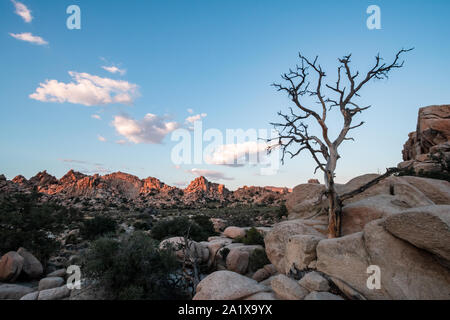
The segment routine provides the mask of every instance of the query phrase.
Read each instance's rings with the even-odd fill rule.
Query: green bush
[[[103,216],[97,216],[92,219],[85,220],[80,230],[81,235],[86,239],[92,240],[109,233],[114,233],[117,229],[117,222],[111,218]]]
[[[208,216],[204,215],[197,215],[193,217],[192,220],[199,225],[208,236],[214,236],[218,234],[215,230],[214,227],[214,225]]]
[[[209,228],[205,229],[201,227],[198,223],[189,219],[186,217],[177,217],[170,219],[166,219],[159,221],[152,226],[151,235],[153,239],[161,240],[172,237],[181,236],[186,236],[189,231],[189,238],[195,241],[205,241],[209,236],[214,235]]]
[[[251,272],[254,272],[260,269],[266,265],[271,263],[270,262],[266,254],[265,250],[261,249],[255,249],[251,254],[249,258],[249,267],[248,267]]]
[[[180,279],[176,274],[180,266],[172,250],[162,250],[158,248],[158,243],[141,232],[136,232],[132,235],[126,237],[120,241],[110,238],[100,238],[92,243],[84,258],[84,269],[88,277],[98,280],[108,293],[110,299],[119,300],[139,300],[146,299],[153,300],[184,299],[188,297]]]
[[[239,237],[234,239],[233,242],[240,243],[242,243],[246,245],[260,245],[264,246],[264,239],[263,235],[255,228],[253,227],[247,230],[246,231],[246,235],[243,237]]]

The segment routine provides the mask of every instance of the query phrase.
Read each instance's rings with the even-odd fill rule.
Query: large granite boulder
[[[270,288],[259,283],[254,280],[231,271],[227,271],[217,271],[212,273],[206,277],[198,284],[196,294],[192,300],[240,300],[251,296],[257,293],[270,291]]]
[[[410,209],[402,213],[387,218],[384,225],[389,232],[396,237],[404,240],[419,248],[423,249],[436,255],[448,266],[450,266],[450,205],[435,205]]]
[[[319,221],[314,224],[314,220],[295,219],[297,220],[292,220],[284,221],[275,225],[271,231],[264,237],[266,251],[268,258],[280,273],[285,273],[287,268],[286,257],[286,247],[291,236],[298,235],[311,235],[323,238],[324,234],[318,231],[320,227],[326,228],[326,221]]]
[[[381,288],[386,291],[391,298],[397,300],[402,299],[413,300],[420,299],[435,300],[440,299],[447,300],[450,296],[450,270],[437,262],[433,255],[410,244],[410,243],[393,236],[384,227],[385,220],[376,220],[365,226],[364,233],[364,241],[369,257],[370,264],[379,266],[381,273]]]

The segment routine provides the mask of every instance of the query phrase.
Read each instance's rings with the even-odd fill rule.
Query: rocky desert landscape
[[[0,299],[42,300],[119,299],[154,298],[208,300],[342,300],[416,299],[449,300],[450,294],[450,105],[422,107],[418,113],[417,129],[410,133],[402,151],[404,161],[398,164],[398,171],[343,202],[341,237],[327,239],[328,202],[320,197],[326,187],[315,180],[300,184],[293,189],[269,187],[244,187],[231,191],[200,176],[184,189],[169,186],[155,178],[141,179],[121,172],[105,175],[86,175],[71,170],[59,180],[44,171],[29,179],[19,176],[9,181],[0,175],[0,256]],[[375,174],[366,174],[336,186],[340,195],[359,189],[380,176]],[[76,265],[81,269],[81,288],[70,290],[67,285],[72,272],[66,269]],[[380,287],[368,287],[369,266],[376,266],[380,272]]]

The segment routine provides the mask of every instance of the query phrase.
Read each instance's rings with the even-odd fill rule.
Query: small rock
[[[271,286],[276,295],[282,299],[287,300],[301,300],[310,293],[304,288],[299,285],[296,281],[284,275],[278,275],[273,278],[271,282]]]
[[[18,248],[20,249],[16,252],[24,258],[24,262],[22,270],[22,272],[26,274],[29,278],[34,279],[36,279],[40,277],[43,273],[43,267],[39,260],[32,254],[30,252],[23,248]]]
[[[231,250],[227,256],[226,261],[226,265],[228,270],[236,272],[240,274],[245,274],[247,270],[249,262],[249,258],[250,256],[248,252],[246,251],[240,250],[240,248],[235,248]]]
[[[308,272],[299,282],[299,284],[310,291],[328,291],[330,288],[328,280],[326,279],[317,272]]]
[[[270,277],[270,275],[268,271],[266,269],[262,268],[258,270],[253,274],[252,279],[254,279],[256,281],[260,282]]]
[[[9,282],[14,282],[20,274],[22,270],[24,263],[24,258],[15,251],[11,251],[2,256],[0,260],[0,281]]]
[[[62,286],[64,283],[64,279],[60,277],[47,277],[49,278],[44,278],[40,280],[39,285],[39,291],[55,288]]]

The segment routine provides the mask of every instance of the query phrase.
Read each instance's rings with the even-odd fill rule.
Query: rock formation
[[[438,105],[420,108],[418,113],[417,130],[408,134],[408,139],[404,145],[402,152],[404,162],[399,164],[399,168],[411,168],[418,173],[421,169],[425,172],[435,172],[441,169],[439,164],[431,158],[442,153],[446,159],[450,159],[450,105]]]

